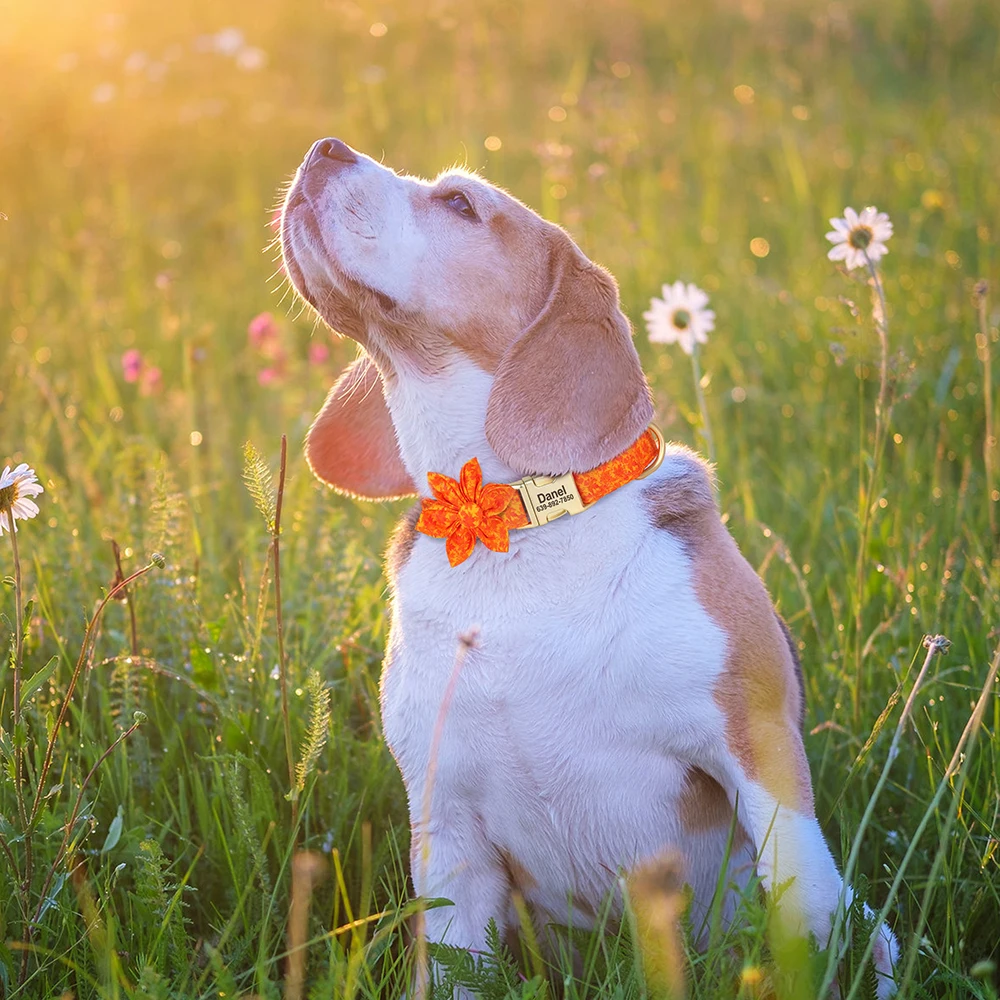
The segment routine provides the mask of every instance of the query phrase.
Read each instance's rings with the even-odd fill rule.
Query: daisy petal
[[[706,293],[695,285],[689,285],[689,301],[692,311],[702,310],[708,304],[709,298]]]
[[[872,226],[874,240],[884,241],[892,237],[893,233],[893,228],[891,222],[877,222]]]
[[[39,508],[32,500],[25,498],[19,498],[13,505],[13,511],[15,515],[21,517],[22,519],[35,517],[39,512]]]

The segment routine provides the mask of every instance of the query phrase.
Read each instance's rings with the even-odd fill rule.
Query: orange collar
[[[472,553],[477,537],[491,551],[506,552],[509,547],[508,530],[540,526],[565,514],[575,514],[627,483],[647,476],[658,468],[665,454],[664,440],[658,429],[651,425],[634,443],[614,458],[586,472],[565,474],[558,477],[528,477],[511,484],[483,484],[480,466],[475,457],[463,465],[458,481],[439,473],[428,472],[428,481],[435,497],[423,499],[416,530],[433,537],[447,539],[446,550],[450,564],[455,567]]]

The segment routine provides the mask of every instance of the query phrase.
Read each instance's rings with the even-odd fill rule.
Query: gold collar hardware
[[[572,472],[558,477],[538,476],[525,478],[510,484],[519,493],[530,523],[523,527],[536,527],[548,523],[565,514],[576,514],[582,512],[588,505],[583,502]]]
[[[666,445],[664,437],[658,428],[654,425],[650,424],[648,430],[654,436],[657,447],[657,454],[655,459],[641,474],[636,477],[636,480],[641,480],[646,478],[658,470],[664,461],[666,454]]]

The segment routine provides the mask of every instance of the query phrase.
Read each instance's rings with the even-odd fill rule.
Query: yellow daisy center
[[[680,330],[686,329],[691,324],[691,315],[689,311],[682,308],[675,311],[672,318],[673,325]]]
[[[12,508],[14,504],[18,499],[18,485],[16,481],[7,487],[0,488],[0,510],[6,510]]]
[[[859,225],[851,230],[848,239],[849,244],[855,249],[860,250],[864,250],[870,245],[874,238],[873,232],[870,227]]]

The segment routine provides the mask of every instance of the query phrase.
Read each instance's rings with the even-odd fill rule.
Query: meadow
[[[331,134],[401,170],[429,176],[456,162],[479,171],[570,231],[585,252],[617,275],[666,438],[705,447],[689,360],[676,348],[649,344],[640,317],[664,282],[693,281],[708,292],[718,320],[700,359],[725,518],[799,642],[806,683],[806,738],[821,821],[835,855],[876,910],[885,905],[902,946],[901,996],[995,999],[1000,948],[1000,702],[997,697],[1000,486],[994,371],[1000,333],[1000,6],[988,0],[706,0],[699,2],[528,0],[178,0],[167,6],[131,0],[0,1],[0,467],[28,462],[44,484],[39,515],[18,531],[19,583],[7,533],[0,543],[0,686],[0,998],[398,997],[407,985],[408,831],[402,782],[379,734],[378,675],[387,626],[381,553],[404,504],[372,505],[337,497],[310,476],[300,442],[329,385],[355,353],[295,302],[276,264],[271,218],[285,183],[314,139]],[[525,956],[442,956],[450,975],[486,997],[655,997],[628,922],[577,940],[582,958]],[[751,896],[741,928],[715,934],[706,954],[687,947],[687,993],[695,998],[814,997],[818,987],[788,982],[768,945],[766,908]],[[883,344],[864,271],[845,272],[827,259],[829,218],[872,203],[896,226],[881,271],[887,303]],[[268,490],[277,487],[281,435],[289,441],[280,526],[281,648],[273,570]],[[15,707],[16,590],[26,603],[20,689],[29,695]],[[844,997],[869,995],[861,970],[842,978]],[[921,642],[946,635],[951,649],[934,657]],[[924,657],[929,669],[900,720]],[[100,606],[124,576],[146,571]],[[814,957],[816,984],[830,963]]]

